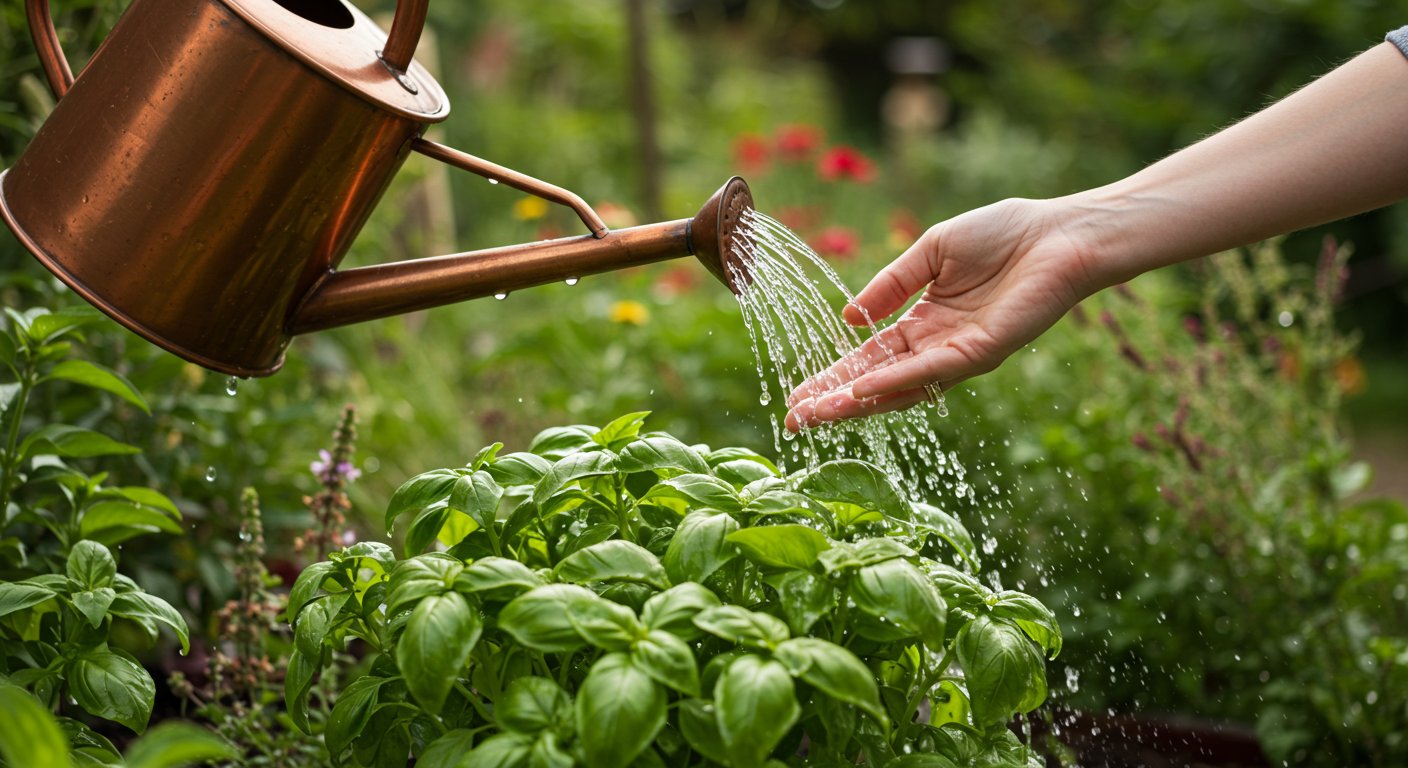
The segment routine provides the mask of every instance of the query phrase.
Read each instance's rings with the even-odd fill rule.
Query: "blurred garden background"
[[[1225,733],[1255,741],[1275,765],[1403,765],[1408,750],[1408,414],[1408,205],[1400,205],[1166,272],[1096,296],[1003,368],[948,395],[950,416],[933,422],[941,443],[968,467],[972,496],[933,499],[985,540],[987,578],[1030,592],[1058,611],[1068,642],[1051,669],[1052,710],[1221,723]],[[438,75],[453,108],[432,138],[581,193],[614,228],[688,216],[733,173],[747,177],[760,209],[794,228],[857,289],[934,221],[1007,197],[1051,197],[1112,181],[1265,105],[1408,23],[1401,9],[1383,3],[1331,1],[967,0],[459,0],[434,3],[418,58]],[[380,517],[394,488],[422,470],[467,462],[477,447],[499,440],[516,450],[550,424],[603,423],[624,412],[653,411],[652,426],[694,442],[769,448],[780,405],[760,406],[752,352],[734,298],[691,258],[298,338],[277,376],[233,383],[160,351],[107,321],[88,326],[77,354],[116,370],[143,392],[151,412],[60,384],[29,405],[30,420],[84,425],[140,448],[140,456],[90,462],[126,485],[150,486],[175,499],[187,525],[128,544],[121,570],[188,616],[196,648],[189,659],[131,637],[131,650],[156,674],[159,708],[178,709],[163,672],[195,673],[218,632],[217,610],[234,595],[239,491],[259,490],[272,572],[288,581],[313,557],[295,546],[313,524],[306,500],[320,485],[310,468],[348,402],[359,412],[346,540],[383,537]],[[356,243],[347,265],[363,265],[579,233],[572,212],[413,157]],[[0,42],[0,166],[12,163],[53,106],[26,31],[21,0],[4,0]],[[0,235],[0,303],[17,310],[79,306],[7,233]],[[124,9],[123,0],[59,0],[53,12],[76,71]],[[1122,734],[1057,720],[1055,735],[1085,750],[1087,764],[1161,764]],[[0,572],[22,573],[50,547],[7,513],[0,540]],[[385,15],[391,2],[361,6]]]

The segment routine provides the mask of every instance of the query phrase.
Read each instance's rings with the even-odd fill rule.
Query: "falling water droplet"
[[[237,377],[231,376],[227,378],[225,385],[225,393],[230,396],[235,396],[237,393],[239,381]]]
[[[565,281],[565,285],[572,286],[576,285],[579,281],[579,277],[568,277]]]
[[[502,301],[508,297],[509,293],[504,291],[494,293],[494,299]]]
[[[205,480],[208,482],[212,482],[216,480],[217,474],[217,470],[213,465],[207,468],[205,475]]]
[[[759,403],[763,406],[768,406],[771,402],[771,393],[765,388],[760,392]]]
[[[1281,327],[1290,327],[1294,321],[1294,315],[1289,311],[1283,311],[1279,313],[1278,322]]]

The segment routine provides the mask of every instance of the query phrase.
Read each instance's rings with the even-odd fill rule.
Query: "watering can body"
[[[732,178],[694,218],[611,231],[581,198],[566,190],[422,138],[428,126],[447,117],[448,103],[440,86],[412,57],[424,20],[427,0],[400,0],[388,35],[345,0],[134,0],[77,79],[68,72],[44,0],[25,0],[29,24],[58,104],[14,166],[0,174],[0,216],[30,252],[73,290],[137,334],[194,363],[235,376],[264,376],[278,370],[293,335],[692,253],[729,286],[741,268],[724,266],[741,210],[752,205],[746,182]],[[591,233],[583,236],[349,270],[337,270],[340,261],[411,150],[573,209]]]
[[[135,0],[0,184],[5,217],[30,251],[75,291],[136,332],[189,360],[233,374],[250,377],[270,373],[281,364],[287,319],[318,280],[335,268],[410,150],[411,142],[447,113],[446,100],[433,79],[413,65],[417,94],[404,89],[373,54],[385,40],[367,18],[350,8],[351,28],[333,30],[360,54],[365,74],[326,55],[330,71],[318,70],[282,45],[276,35],[319,25],[267,0]],[[239,11],[259,13],[281,26],[259,27]]]

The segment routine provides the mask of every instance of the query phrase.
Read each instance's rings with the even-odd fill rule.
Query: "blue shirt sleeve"
[[[1387,34],[1385,39],[1396,46],[1406,56],[1408,56],[1408,26],[1404,26]]]

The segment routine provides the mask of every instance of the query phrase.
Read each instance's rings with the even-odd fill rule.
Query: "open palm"
[[[1046,330],[1093,288],[1082,263],[1080,246],[1048,218],[1044,201],[1012,200],[990,205],[934,226],[911,247],[877,275],[845,310],[846,321],[859,326],[891,315],[927,286],[922,297],[899,320],[799,387],[789,397],[788,427],[796,429],[826,422],[907,407],[925,399],[924,384],[936,383],[944,390],[965,379],[994,369],[1002,360]]]

